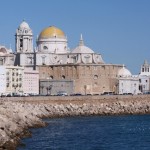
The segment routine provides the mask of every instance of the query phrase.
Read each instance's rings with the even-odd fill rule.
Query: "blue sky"
[[[139,74],[140,68],[146,58],[150,64],[150,0],[35,0],[0,0],[0,44],[7,47],[12,46],[13,50],[15,50],[15,33],[18,26],[19,26],[23,19],[25,19],[33,30],[34,38],[34,47],[36,36],[40,33],[43,28],[53,25],[63,30],[68,38],[68,44],[71,49],[77,46],[81,32],[83,35],[85,45],[89,47],[98,53],[102,54],[103,58],[106,63],[121,64],[125,64],[132,74]]]

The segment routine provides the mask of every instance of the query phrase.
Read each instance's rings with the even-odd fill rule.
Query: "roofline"
[[[115,66],[122,67],[122,64],[75,64],[71,63],[73,64],[60,64],[46,65],[39,65],[36,67],[49,67],[62,66]]]

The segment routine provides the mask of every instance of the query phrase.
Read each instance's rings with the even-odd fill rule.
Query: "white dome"
[[[128,76],[132,76],[131,72],[123,66],[124,67],[120,69],[118,73],[118,76],[125,76],[123,77]]]
[[[3,53],[3,55],[11,53],[13,53],[12,49],[10,49],[12,48],[8,49],[4,46],[0,46],[0,54],[2,55]]]
[[[83,53],[88,54],[86,53],[91,54],[92,54],[95,52],[86,46],[84,44],[83,39],[81,34],[80,43],[79,41],[79,46],[78,46],[71,52],[74,53]]]
[[[75,48],[72,52],[73,53],[91,53],[89,54],[94,53],[94,51],[87,47],[83,45],[84,46],[80,46],[79,44],[79,46]]]
[[[24,29],[25,28],[26,29],[30,29],[30,28],[27,22],[23,21],[20,25],[19,28]]]

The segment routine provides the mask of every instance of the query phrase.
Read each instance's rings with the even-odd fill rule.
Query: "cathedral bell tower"
[[[16,38],[16,43],[15,41],[16,45],[16,52],[19,53],[32,53],[33,51],[33,35],[32,31],[29,26],[28,23],[27,24],[24,20],[20,25],[16,31],[16,36],[15,34]]]
[[[33,48],[33,35],[32,31],[29,26],[24,20],[17,29],[16,32],[15,36],[16,38],[15,37],[16,48],[16,52],[15,65],[26,67],[30,69],[34,69],[35,67],[35,54]]]

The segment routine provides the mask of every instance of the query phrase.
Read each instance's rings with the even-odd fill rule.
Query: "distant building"
[[[146,93],[150,91],[150,76],[140,75],[139,78],[139,89],[142,93]]]
[[[33,94],[39,94],[39,75],[38,71],[32,70],[28,70],[23,68],[25,67],[15,66],[0,66],[0,95],[4,94],[7,95],[7,94],[14,95],[14,94],[23,95],[24,93]]]
[[[0,95],[4,94],[6,91],[6,70],[5,66],[0,66]]]
[[[145,60],[143,65],[141,66],[141,70],[139,76],[139,82],[140,86],[139,84],[139,90],[143,93],[145,93],[150,92],[150,66],[147,61],[148,60]]]
[[[24,67],[16,66],[5,66],[6,68],[6,92],[7,94],[11,94],[12,95],[17,93],[18,94],[23,94],[23,81]]]
[[[31,70],[26,68],[27,69],[24,69],[23,84],[23,92],[29,94],[39,94],[39,72],[35,70]]]
[[[147,61],[146,59],[141,67],[141,70],[139,75],[141,76],[145,75],[143,76],[150,76],[150,66]]]
[[[123,66],[122,69],[119,70],[118,75],[118,94],[138,94],[139,92],[139,77],[137,76],[133,76],[130,71]]]
[[[11,48],[9,49],[8,49],[4,46],[0,46],[0,65],[6,65],[4,66],[9,65],[14,65],[15,57],[14,53],[13,53]]]

